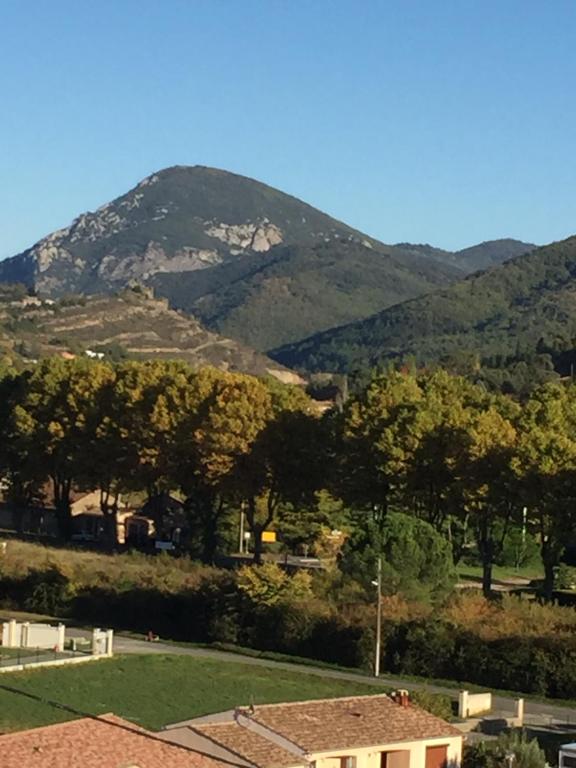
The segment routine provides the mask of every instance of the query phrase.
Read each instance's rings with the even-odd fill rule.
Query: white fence
[[[459,694],[458,705],[458,716],[462,720],[488,714],[492,708],[492,696],[491,692],[472,694],[465,690],[461,690]],[[517,698],[515,701],[515,711],[512,717],[506,716],[509,727],[522,727],[524,723],[525,711],[525,703],[523,698]]]
[[[1,645],[6,648],[23,648],[52,650],[59,653],[64,652],[66,640],[66,628],[64,624],[52,625],[40,623],[22,622],[11,620],[2,624]],[[113,630],[103,630],[95,627],[92,631],[91,639],[87,641],[91,648],[91,654],[95,656],[113,656]],[[76,651],[76,645],[81,638],[72,638],[72,647]]]
[[[2,623],[2,646],[14,648],[29,648],[52,649],[59,652],[64,651],[65,635],[65,627],[62,623],[55,626],[49,624],[25,622],[21,623],[11,619],[11,621]]]

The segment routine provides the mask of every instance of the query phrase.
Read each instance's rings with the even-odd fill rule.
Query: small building
[[[558,763],[559,768],[576,768],[576,743],[568,743],[560,747]]]
[[[100,489],[83,493],[75,492],[71,505],[72,528],[73,532],[72,539],[78,541],[97,542],[106,540],[106,520],[100,505]],[[116,533],[117,542],[121,544],[125,543],[126,533],[126,522],[133,514],[133,510],[119,498],[116,519],[117,526]]]
[[[247,768],[441,768],[459,765],[461,761],[463,736],[460,731],[445,721],[412,704],[404,691],[398,696],[374,695],[239,708],[232,712],[201,718],[170,726],[161,734],[163,738],[209,754],[218,759],[239,760]]]
[[[0,735],[0,765],[4,768],[233,768],[239,763],[222,762],[185,747],[168,743],[157,735],[120,718],[109,714],[100,716],[88,717],[44,727]]]

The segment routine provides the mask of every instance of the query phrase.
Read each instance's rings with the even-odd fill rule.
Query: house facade
[[[412,704],[406,693],[394,698],[385,695],[365,696],[242,708],[210,718],[192,720],[169,727],[162,735],[168,740],[196,749],[220,759],[239,760],[247,768],[441,768],[460,765],[463,737],[461,732],[448,723]]]

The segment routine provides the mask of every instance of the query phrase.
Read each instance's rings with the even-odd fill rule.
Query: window
[[[447,761],[447,752],[448,750],[447,745],[440,745],[436,746],[430,746],[426,747],[426,759],[425,768],[445,768]]]
[[[562,768],[576,768],[576,756],[569,756],[563,753],[562,758]]]
[[[356,758],[352,756],[346,756],[340,758],[340,768],[356,768]]]
[[[394,750],[390,751],[386,751],[380,752],[380,768],[410,768],[410,757],[411,755],[410,750]]]

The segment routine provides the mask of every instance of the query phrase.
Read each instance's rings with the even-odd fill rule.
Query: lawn
[[[97,714],[112,712],[152,730],[157,730],[166,724],[243,705],[383,692],[368,683],[356,683],[238,663],[216,661],[176,655],[134,655],[73,666],[0,675],[0,732],[37,726],[74,718],[74,714],[57,708],[46,700],[57,702],[84,713]],[[18,689],[21,694],[6,691],[6,686]],[[30,694],[36,698],[30,698],[22,694]]]
[[[543,571],[541,567],[537,565],[532,565],[516,569],[512,566],[494,566],[492,576],[495,581],[501,580],[506,581],[510,579],[523,578],[530,580],[534,579],[543,578]],[[466,580],[481,581],[482,575],[482,570],[481,566],[477,566],[465,564],[460,564],[456,567],[460,580]]]

